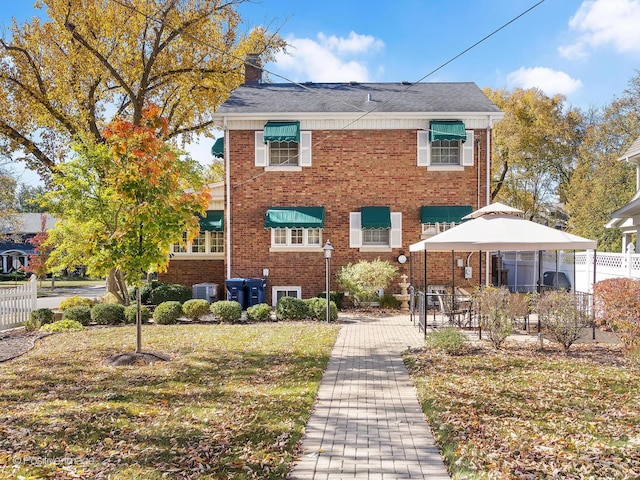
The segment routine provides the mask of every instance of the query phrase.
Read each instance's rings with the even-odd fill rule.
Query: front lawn
[[[568,357],[555,348],[540,352],[533,346],[513,345],[500,352],[487,348],[477,347],[466,355],[454,356],[427,351],[411,352],[405,358],[424,410],[434,431],[439,448],[443,451],[453,478],[492,479],[538,479],[551,478],[574,479],[640,479],[640,375],[638,370],[625,366],[617,347],[598,345],[575,345]]]
[[[144,350],[171,355],[173,360],[152,365],[110,368],[102,361],[113,354],[135,350],[135,330],[133,326],[91,329],[80,332],[58,334],[42,339],[31,352],[0,366],[0,478],[91,478],[136,479],[185,478],[283,479],[290,467],[339,327],[320,323],[277,323],[249,325],[196,325],[146,326],[142,329]]]

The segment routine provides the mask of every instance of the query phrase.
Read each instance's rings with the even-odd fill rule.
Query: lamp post
[[[326,263],[326,318],[328,324],[330,321],[330,261],[334,248],[328,240],[322,249]]]

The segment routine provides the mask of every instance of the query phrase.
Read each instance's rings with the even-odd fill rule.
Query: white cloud
[[[351,31],[348,38],[332,36],[328,37],[321,32],[317,35],[321,45],[339,54],[360,53],[365,53],[369,51],[373,51],[380,50],[384,46],[383,42],[369,35],[361,35]]]
[[[634,53],[640,53],[640,4],[640,0],[590,0],[582,3],[575,15],[569,20],[569,28],[579,33],[577,40],[572,44],[559,48],[559,53],[567,58],[584,58],[588,52],[588,47],[595,48],[610,45],[617,51],[621,53],[629,52]]]
[[[574,79],[564,72],[554,70],[544,67],[535,67],[529,68],[521,67],[521,68],[509,74],[507,78],[507,82],[510,88],[518,87],[523,89],[534,88],[538,88],[548,95],[560,94],[567,95],[582,87],[582,83],[579,79]]]
[[[327,36],[322,33],[318,33],[317,40],[306,38],[298,38],[291,36],[286,39],[289,46],[288,53],[281,53],[276,56],[277,70],[290,81],[338,82],[351,81],[365,82],[370,80],[369,73],[365,60],[359,57],[380,50],[384,45],[382,41],[367,35],[360,35],[352,31],[348,37]]]

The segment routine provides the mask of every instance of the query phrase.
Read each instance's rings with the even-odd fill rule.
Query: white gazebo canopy
[[[499,203],[494,203],[478,210],[465,217],[471,219],[432,237],[410,245],[410,252],[429,251],[461,251],[465,252],[478,251],[494,252],[499,251],[573,250],[595,250],[597,246],[596,241],[585,238],[539,224],[517,216],[522,211]]]

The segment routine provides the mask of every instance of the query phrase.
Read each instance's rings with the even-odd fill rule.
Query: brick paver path
[[[351,479],[386,480],[411,478],[422,479],[449,479],[441,456],[435,445],[430,429],[422,412],[401,355],[408,348],[423,345],[423,336],[410,321],[408,316],[376,317],[340,317],[340,321],[344,322],[333,350],[329,364],[321,383],[315,408],[307,424],[302,453],[289,478],[293,480],[328,480]]]

